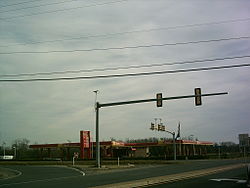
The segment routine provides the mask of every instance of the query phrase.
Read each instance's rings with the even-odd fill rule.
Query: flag
[[[180,137],[180,123],[179,121],[178,128],[178,132],[176,138],[176,139]]]

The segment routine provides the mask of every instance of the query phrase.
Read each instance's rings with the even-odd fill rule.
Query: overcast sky
[[[250,1],[244,0],[176,0],[129,0],[125,1],[107,0],[77,0],[73,1],[53,0],[39,0],[27,2],[29,0],[1,0],[0,9],[0,79],[17,79],[71,77],[116,74],[161,71],[249,63],[249,58],[243,58],[219,61],[209,61],[200,63],[107,71],[12,77],[2,76],[13,74],[97,69],[136,65],[171,63],[179,61],[186,61],[250,55],[250,45],[249,38],[205,43],[175,45],[145,48],[135,48],[115,50],[99,50],[51,53],[55,51],[99,49],[172,43],[230,38],[250,36]],[[238,142],[238,133],[250,133],[250,81],[249,66],[241,68],[133,77],[62,81],[32,82],[0,82],[0,142],[11,144],[14,139],[21,138],[27,138],[33,143],[60,143],[69,141],[79,142],[79,130],[89,130],[95,139],[95,114],[94,107],[95,95],[94,90],[99,90],[97,100],[102,103],[154,98],[157,92],[162,92],[164,97],[194,94],[194,87],[201,87],[202,93],[223,92],[230,92],[226,95],[202,98],[203,106],[194,107],[194,99],[183,99],[164,102],[162,108],[156,108],[156,102],[104,108],[100,108],[100,134],[101,140],[119,139],[123,140],[127,139],[172,136],[161,132],[153,132],[149,130],[150,124],[156,118],[161,118],[169,131],[176,131],[178,122],[181,122],[181,137],[187,137],[192,134],[200,140],[217,142],[228,141]],[[31,53],[14,53],[16,52],[33,52]],[[48,53],[32,53],[34,52],[50,52]]]

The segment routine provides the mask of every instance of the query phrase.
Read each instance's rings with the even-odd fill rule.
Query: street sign
[[[157,104],[157,107],[162,107],[162,93],[157,93],[156,96],[157,102],[156,100]]]
[[[74,152],[74,158],[78,158],[79,157],[79,153],[78,152]]]
[[[195,96],[195,105],[198,106],[202,105],[201,96]],[[194,92],[195,90],[195,95],[201,95],[201,88],[195,88],[195,89]]]

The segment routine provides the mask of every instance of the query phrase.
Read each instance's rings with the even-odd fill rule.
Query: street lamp
[[[100,90],[96,90],[92,91],[95,93],[95,103],[94,101],[95,107],[95,111],[96,109],[97,96],[99,91]]]

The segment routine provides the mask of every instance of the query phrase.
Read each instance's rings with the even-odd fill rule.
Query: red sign
[[[80,134],[80,138],[81,146],[84,148],[90,148],[90,131],[81,131]]]
[[[81,159],[85,159],[83,158],[87,156],[83,153],[87,152],[88,158],[90,158],[91,152],[90,134],[90,131],[80,131],[80,155]]]
[[[84,131],[83,134],[83,144],[84,148],[89,148],[90,146],[90,137],[89,133],[91,132],[87,131]]]

